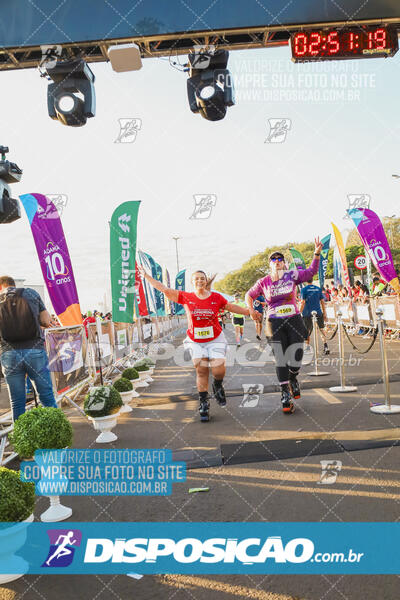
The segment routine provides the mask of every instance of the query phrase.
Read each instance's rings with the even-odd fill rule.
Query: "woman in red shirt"
[[[188,321],[187,337],[184,341],[184,347],[190,351],[194,366],[196,370],[196,380],[200,404],[199,409],[201,421],[209,421],[209,399],[208,392],[210,367],[214,378],[212,387],[215,398],[220,406],[226,406],[226,399],[223,382],[226,370],[225,360],[226,362],[227,342],[218,319],[218,315],[221,309],[247,316],[251,315],[253,319],[259,318],[257,311],[230,303],[219,293],[210,291],[214,277],[210,278],[201,270],[192,273],[192,283],[195,288],[194,292],[181,291],[169,288],[153,278],[140,266],[137,266],[141,277],[146,279],[151,285],[163,293],[169,300],[184,306]]]

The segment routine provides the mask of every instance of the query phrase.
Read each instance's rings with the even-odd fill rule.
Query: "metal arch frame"
[[[161,35],[108,39],[62,44],[63,58],[70,59],[81,57],[88,63],[109,61],[107,52],[109,47],[117,44],[134,43],[139,46],[142,58],[161,57],[169,57],[187,54],[194,45],[202,45],[207,46],[213,44],[228,50],[238,50],[267,48],[288,45],[291,32],[305,29],[331,27],[378,25],[396,25],[400,29],[400,16],[396,18],[322,22],[275,26],[229,29],[212,31],[206,30],[196,32],[167,34]],[[38,67],[42,58],[41,45],[32,46],[0,48],[0,70],[12,70]]]

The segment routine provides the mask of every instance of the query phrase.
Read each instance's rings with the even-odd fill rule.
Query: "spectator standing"
[[[373,281],[372,285],[371,294],[373,296],[381,296],[385,287],[385,285],[382,281],[378,276],[374,276],[376,277],[373,277]]]
[[[83,320],[83,325],[85,329],[86,337],[88,337],[88,324],[91,323],[95,323],[96,321],[96,319],[94,315],[93,317],[92,311],[88,310],[86,314],[87,315]]]
[[[326,355],[330,352],[328,347],[325,329],[326,312],[324,296],[322,290],[319,286],[313,284],[313,280],[311,278],[301,292],[302,301],[300,308],[303,316],[304,322],[307,332],[307,349],[311,348],[309,346],[310,338],[313,327],[312,313],[314,310],[317,314],[317,323],[324,341],[324,345],[323,350]]]
[[[368,301],[369,291],[367,286],[360,281],[358,279],[355,283],[355,287],[357,291],[357,294],[356,299],[359,301],[364,303]]]
[[[339,291],[337,288],[333,288],[331,292],[331,301],[334,302],[338,302],[340,299],[339,295]]]
[[[57,325],[52,320],[40,296],[33,288],[16,288],[14,278],[3,275],[0,279],[0,361],[9,393],[14,422],[25,411],[26,397],[26,375],[33,382],[38,393],[40,402],[46,407],[56,407],[47,354],[45,350],[43,332],[41,328],[46,328]]]
[[[328,286],[326,287],[322,287],[322,293],[323,291],[325,301],[329,302],[331,299],[331,291]]]

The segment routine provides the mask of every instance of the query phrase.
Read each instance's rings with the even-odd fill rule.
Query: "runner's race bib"
[[[276,316],[283,317],[291,316],[297,313],[294,306],[290,304],[291,305],[283,305],[275,308],[274,313]]]
[[[209,338],[213,338],[214,337],[213,326],[209,326],[209,327],[200,328],[198,327],[194,327],[194,338],[197,339],[201,339],[205,340]]]

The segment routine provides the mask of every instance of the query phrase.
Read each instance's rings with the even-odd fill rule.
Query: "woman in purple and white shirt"
[[[266,335],[269,339],[275,356],[277,377],[282,390],[282,406],[284,413],[291,414],[294,410],[294,405],[291,398],[300,399],[300,389],[297,377],[303,356],[303,344],[306,337],[306,331],[296,298],[296,286],[313,278],[318,271],[320,254],[322,247],[320,240],[316,237],[314,258],[309,268],[302,270],[288,270],[285,262],[284,255],[280,252],[274,252],[269,256],[270,274],[260,279],[256,283],[246,294],[246,300],[249,308],[253,310],[253,302],[260,294],[264,295],[267,305]]]

